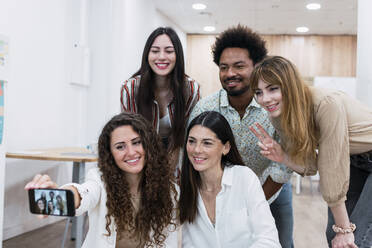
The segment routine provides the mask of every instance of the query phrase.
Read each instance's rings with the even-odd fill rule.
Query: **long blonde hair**
[[[308,86],[303,81],[295,65],[285,58],[278,56],[274,56],[266,58],[256,65],[251,75],[250,82],[250,88],[253,93],[257,89],[259,80],[262,80],[267,83],[273,85],[280,85],[282,96],[282,109],[280,117],[280,127],[285,137],[283,137],[286,141],[283,147],[293,162],[300,165],[304,165],[308,161],[316,159],[316,151],[318,140],[318,131],[315,124],[314,109],[312,95]]]

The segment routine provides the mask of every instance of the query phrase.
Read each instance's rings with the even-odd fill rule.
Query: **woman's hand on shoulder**
[[[257,129],[253,126],[248,127],[259,140],[258,145],[261,149],[260,153],[265,157],[271,160],[279,163],[283,163],[286,157],[286,155],[283,150],[280,144],[277,143],[266,131],[259,123],[254,123],[257,128]]]
[[[359,248],[355,245],[354,240],[354,234],[352,233],[347,233],[343,234],[338,232],[332,241],[332,248]]]
[[[58,185],[53,181],[51,179],[49,176],[50,175],[43,174],[45,175],[36,174],[32,181],[28,182],[25,186],[25,190],[28,190],[36,188],[58,188]]]

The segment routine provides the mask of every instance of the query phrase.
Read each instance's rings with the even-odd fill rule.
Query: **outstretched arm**
[[[43,175],[37,174],[33,179],[32,181],[26,184],[25,189],[26,190],[28,190],[36,188],[46,188],[57,189],[58,187],[58,185],[53,181],[51,179],[49,176],[50,175]],[[77,190],[74,186],[66,186],[62,188],[65,189],[67,189],[72,191],[74,195],[74,198],[75,208],[78,208],[80,205],[81,198]]]

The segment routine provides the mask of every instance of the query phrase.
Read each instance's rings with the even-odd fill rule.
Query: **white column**
[[[358,21],[357,44],[357,97],[359,100],[372,107],[372,65],[371,61],[372,53],[372,34],[371,29],[372,17],[371,13],[372,7],[372,0],[358,0]]]
[[[1,109],[2,107],[3,122],[2,130],[0,130],[2,137],[2,143],[0,143],[0,248],[2,247],[3,233],[4,202],[4,198],[5,176],[5,140],[6,136],[5,129],[5,120],[6,122],[5,113],[6,99],[5,94],[7,93],[6,84],[4,82],[2,95],[4,105],[0,107]],[[9,55],[5,57],[4,65],[0,65],[0,80],[9,81]],[[9,37],[4,35],[0,34],[0,39],[8,43],[9,45]],[[5,51],[6,54],[9,51]],[[1,12],[0,10],[0,14],[2,14]]]
[[[5,149],[3,145],[0,145],[0,248],[2,247],[3,233],[3,221],[4,203],[4,189],[5,171]]]

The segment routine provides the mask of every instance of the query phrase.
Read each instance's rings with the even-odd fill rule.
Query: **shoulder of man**
[[[219,92],[217,92],[213,94],[203,98],[199,100],[193,108],[189,117],[189,118],[187,126],[192,120],[200,114],[206,111],[219,111]]]
[[[220,97],[220,90],[199,100],[195,107],[202,109],[204,113],[204,111],[218,111],[219,107]]]

